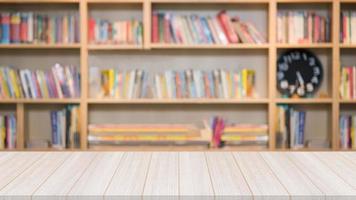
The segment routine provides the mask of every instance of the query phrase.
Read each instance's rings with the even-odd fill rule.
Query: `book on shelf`
[[[16,69],[12,67],[0,67],[0,98],[26,98],[30,99],[53,98],[76,98],[80,97],[80,75],[79,71],[76,67],[70,66],[63,66],[59,64],[55,64],[50,70],[40,70],[20,69]]]
[[[141,144],[145,145],[152,144],[185,144],[189,143],[202,144],[209,144],[209,139],[203,138],[202,133],[197,127],[191,124],[90,124],[88,127],[88,139],[89,145],[95,146],[96,145],[122,145]]]
[[[143,43],[143,26],[142,22],[134,19],[129,20],[111,21],[103,19],[97,19],[90,17],[88,24],[88,35],[89,43],[96,44],[134,44],[139,45]]]
[[[17,127],[16,118],[15,114],[0,114],[0,150],[7,149],[14,149],[16,148],[17,134],[16,135]]]
[[[296,149],[305,147],[305,129],[306,111],[300,111],[296,110],[291,107],[283,105],[279,105],[281,106],[277,106],[277,115],[278,115],[276,123],[276,130],[277,146],[283,148],[289,148]]]
[[[65,108],[59,111],[51,111],[50,114],[51,123],[52,141],[52,147],[60,149],[69,148],[79,148],[80,144],[80,130],[79,132],[80,125],[79,110],[79,106],[73,105],[67,105]]]
[[[344,115],[344,114],[340,116],[340,120],[339,124],[340,128],[340,147],[343,149],[356,149],[356,137],[355,139],[356,133],[356,115]]]
[[[151,39],[153,43],[182,44],[224,44],[247,43],[262,44],[267,42],[266,36],[261,33],[252,22],[243,22],[237,17],[230,17],[227,12],[223,10],[215,16],[182,15],[178,15],[173,13],[153,11],[152,18],[152,32]]]
[[[341,68],[340,79],[340,84],[339,93],[341,98],[344,99],[355,99],[356,97],[356,66],[351,66],[349,67],[343,67]]]
[[[0,15],[0,44],[18,44],[22,43],[27,44],[36,44],[40,43],[51,44],[59,44],[78,43],[80,34],[79,27],[79,19],[76,14],[60,15],[50,15],[31,12],[2,12]]]
[[[323,16],[319,15],[315,12],[311,11],[279,11],[277,14],[277,42],[280,43],[301,44],[306,43],[321,43],[330,42],[331,36],[331,31],[330,16]]]
[[[162,73],[159,73],[154,76],[154,97],[159,99],[166,98],[171,99],[194,98],[217,98],[221,99],[238,98],[256,98],[258,95],[255,88],[256,79],[254,70],[247,69],[243,69],[239,72],[220,69],[210,70],[212,71],[194,70],[189,69],[187,70],[178,70],[180,71],[169,70]]]
[[[268,125],[264,124],[243,124],[227,123],[227,120],[225,120],[221,117],[217,116],[212,119],[211,126],[212,135],[211,146],[216,148],[217,147],[224,147],[228,146],[241,147],[249,147],[251,146],[256,147],[267,148],[268,143],[269,139],[268,132]],[[209,124],[205,125],[209,127]]]
[[[345,44],[355,44],[356,42],[356,12],[354,11],[343,11],[341,12],[340,21],[340,42],[344,43]]]
[[[107,97],[110,98],[126,99],[141,98],[145,98],[147,95],[148,85],[148,75],[147,71],[142,70],[138,69],[125,71],[117,69],[101,69],[97,67],[91,67],[89,73],[90,97],[101,98]]]

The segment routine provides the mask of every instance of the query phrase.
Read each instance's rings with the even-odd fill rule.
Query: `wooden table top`
[[[342,199],[356,199],[356,153],[350,152],[1,152],[0,157],[0,199],[88,199],[115,199],[122,198],[139,199],[158,198],[195,199],[257,199],[261,198],[280,199],[323,199],[327,198]]]

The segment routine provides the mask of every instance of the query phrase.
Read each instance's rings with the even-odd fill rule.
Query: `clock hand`
[[[304,80],[301,75],[299,71],[296,72],[298,79],[298,80],[301,86],[304,86]]]

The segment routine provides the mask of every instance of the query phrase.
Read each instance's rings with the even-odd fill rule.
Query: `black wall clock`
[[[295,49],[284,52],[278,59],[277,62],[277,87],[280,92],[284,95],[291,96],[295,94],[301,97],[306,97],[314,95],[321,85],[323,77],[323,69],[322,65],[320,61],[312,52],[302,49]]]

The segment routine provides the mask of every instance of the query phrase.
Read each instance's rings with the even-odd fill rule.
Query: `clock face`
[[[285,95],[291,96],[295,94],[301,97],[312,95],[319,89],[323,76],[323,69],[320,60],[312,53],[306,50],[301,50],[297,49],[295,50],[291,50],[284,53],[280,56],[277,62],[277,87],[280,92]]]

